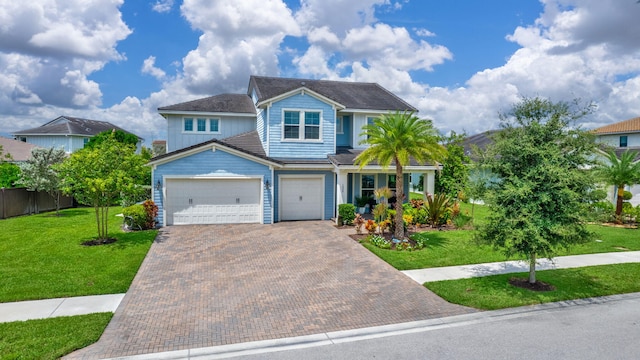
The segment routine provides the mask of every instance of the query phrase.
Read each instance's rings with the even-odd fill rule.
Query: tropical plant
[[[405,197],[404,195],[403,167],[409,164],[411,158],[421,163],[432,162],[440,162],[446,157],[446,149],[438,141],[438,135],[430,120],[420,119],[411,112],[398,112],[391,114],[384,114],[374,119],[373,123],[365,125],[361,134],[366,139],[360,142],[369,146],[357,156],[356,163],[362,168],[373,161],[377,161],[382,167],[386,168],[393,163],[396,171],[396,208],[394,236],[400,240],[405,237],[402,202]]]
[[[367,219],[364,225],[364,226],[368,233],[371,235],[375,233],[377,229],[377,225],[375,221],[370,219],[368,221]]]
[[[613,150],[607,150],[606,156],[609,164],[602,164],[596,168],[596,173],[599,178],[607,184],[616,186],[617,190],[617,197],[615,213],[619,223],[622,211],[625,186],[630,185],[640,182],[640,162],[634,162],[637,153],[633,151],[627,150],[618,157]]]
[[[365,222],[365,219],[360,215],[362,214],[356,214],[354,219],[353,223],[355,227],[357,234],[361,234],[362,232],[362,227]]]
[[[21,171],[21,176],[20,181],[22,185],[33,191],[43,191],[48,193],[54,200],[56,211],[56,215],[59,215],[60,206],[61,182],[58,173],[55,169],[55,165],[62,163],[67,156],[65,152],[62,148],[34,148],[31,153],[31,157],[25,162],[20,165]]]
[[[446,222],[446,215],[450,208],[452,202],[448,195],[440,192],[440,194],[428,195],[427,200],[426,208],[428,215],[428,222],[432,227],[436,227]]]
[[[356,217],[355,213],[356,209],[354,205],[352,204],[344,203],[346,204],[340,204],[338,207],[338,211],[340,219],[341,218],[344,225],[351,225]]]
[[[379,222],[385,219],[386,215],[387,205],[383,203],[380,203],[375,206],[373,210],[373,214],[377,222],[378,221]]]
[[[490,171],[498,180],[488,191],[486,199],[490,212],[486,225],[482,226],[476,236],[478,241],[503,250],[506,256],[519,255],[525,257],[529,264],[529,283],[536,283],[536,262],[539,257],[551,258],[559,248],[566,248],[573,244],[585,242],[592,238],[593,234],[587,230],[585,216],[587,206],[586,198],[594,183],[592,173],[584,170],[593,165],[593,154],[596,148],[593,134],[581,129],[575,122],[593,109],[591,103],[584,107],[576,102],[577,109],[564,102],[555,103],[543,98],[525,98],[508,113],[500,116],[503,130],[497,133],[486,160]]]
[[[393,192],[390,188],[385,186],[374,190],[374,195],[376,199],[380,201],[380,203],[384,204],[388,204],[388,200],[393,196]]]

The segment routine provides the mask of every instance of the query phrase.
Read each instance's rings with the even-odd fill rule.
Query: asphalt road
[[[483,313],[485,316],[474,316],[463,321],[454,322],[439,326],[432,326],[383,334],[373,334],[359,338],[333,339],[328,345],[310,344],[298,344],[300,348],[292,350],[263,349],[255,354],[236,358],[243,359],[350,359],[548,359],[640,359],[640,293],[591,300],[585,300],[513,310]]]

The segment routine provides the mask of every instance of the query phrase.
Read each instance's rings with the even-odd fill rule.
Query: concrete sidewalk
[[[101,312],[115,312],[125,294],[111,294],[109,295],[101,295],[6,303],[0,303],[0,322],[23,321],[33,319],[42,319],[54,317],[80,315]],[[528,271],[528,264],[522,261],[507,261],[501,262],[422,269],[401,271],[415,281],[421,284],[428,282],[495,275],[500,274]],[[537,270],[571,268],[600,265],[640,262],[640,251],[622,252],[567,256],[555,258],[553,263],[546,259],[539,260]]]
[[[55,317],[80,315],[103,312],[115,312],[125,294],[110,294],[108,295],[100,295],[51,299],[5,303],[0,303],[0,323],[5,322],[21,321],[35,319],[42,319]]]
[[[401,271],[406,275],[421,284],[429,282],[487,276],[501,274],[529,271],[529,264],[523,261],[506,261],[500,262],[433,268]],[[536,270],[544,270],[583,267],[590,266],[640,262],[640,251],[628,251],[626,252],[605,253],[556,257],[552,262],[547,259],[542,259],[538,260]]]

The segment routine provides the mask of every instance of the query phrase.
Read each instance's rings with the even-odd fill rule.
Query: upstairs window
[[[627,147],[628,145],[628,136],[620,136],[619,139],[619,147]]]
[[[215,118],[183,118],[183,133],[219,133],[219,119]]]
[[[315,111],[309,111],[287,110],[283,112],[283,140],[300,140],[304,141],[309,140],[313,141],[321,139],[321,112]]]
[[[336,120],[336,134],[344,134],[344,116],[338,116]]]
[[[376,118],[372,117],[367,117],[367,125],[373,125],[374,123],[374,119]],[[370,135],[367,135],[367,141],[370,137]]]

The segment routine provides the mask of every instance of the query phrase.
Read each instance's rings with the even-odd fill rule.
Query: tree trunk
[[[616,222],[621,223],[622,223],[621,218],[622,209],[623,205],[624,187],[624,185],[618,187],[617,194],[616,208],[615,212],[616,216]]]
[[[405,236],[404,228],[403,211],[403,201],[404,197],[403,188],[403,172],[402,165],[397,157],[395,158],[396,170],[396,206],[395,231],[394,235],[396,239],[402,240]]]
[[[98,204],[95,204],[94,207],[95,211],[96,219],[98,234],[98,238],[100,238],[101,234],[101,224],[100,213],[100,209]]]
[[[529,261],[529,283],[532,284],[536,283],[536,254],[535,252],[531,254]]]

